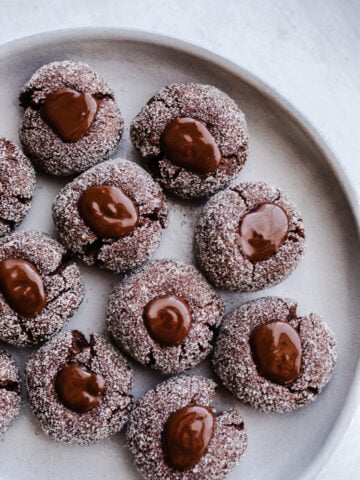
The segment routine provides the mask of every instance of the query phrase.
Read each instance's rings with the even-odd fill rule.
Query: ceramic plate
[[[232,96],[246,114],[250,138],[250,156],[237,181],[262,180],[275,184],[289,194],[303,215],[307,236],[306,255],[297,270],[285,281],[274,288],[252,294],[222,293],[229,311],[245,301],[267,295],[276,295],[295,298],[299,304],[299,313],[318,312],[335,332],[338,344],[339,358],[333,379],[314,404],[290,414],[276,415],[264,414],[241,404],[221,389],[214,403],[217,409],[234,406],[242,412],[247,426],[249,441],[248,449],[239,466],[229,475],[229,479],[273,480],[314,478],[344,432],[352,416],[356,402],[355,383],[359,377],[356,373],[359,354],[358,315],[360,308],[360,244],[355,197],[336,160],[315,132],[295,110],[259,80],[226,60],[202,49],[170,38],[131,31],[100,29],[79,29],[42,34],[4,45],[0,49],[0,134],[18,143],[18,130],[22,114],[17,98],[20,87],[42,65],[55,60],[72,59],[86,62],[103,75],[113,89],[125,119],[125,132],[116,156],[140,161],[129,140],[129,124],[142,106],[158,89],[171,82],[196,82],[213,84]],[[140,478],[133,464],[122,433],[91,447],[63,445],[47,439],[31,413],[24,396],[21,415],[7,433],[0,447],[0,479],[5,480],[30,480],[81,479],[131,480]],[[175,258],[193,264],[193,228],[204,203],[178,202],[170,199],[170,222],[154,258]],[[77,328],[86,333],[105,330],[104,314],[107,297],[118,278],[113,275],[80,265],[86,284],[85,300],[67,328]],[[36,192],[31,210],[20,229],[39,229],[55,236],[51,215],[51,206],[56,193],[67,181],[38,175]],[[162,380],[158,374],[135,365],[135,384],[133,392],[136,398]],[[16,355],[22,367],[31,350],[19,352],[9,348]],[[212,375],[207,361],[191,372]]]

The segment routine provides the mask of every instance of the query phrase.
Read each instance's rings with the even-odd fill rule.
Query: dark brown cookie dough
[[[60,333],[31,356],[26,365],[26,385],[30,405],[44,432],[53,439],[63,442],[84,445],[90,445],[108,437],[120,431],[126,422],[131,404],[131,397],[127,392],[132,386],[132,380],[133,376],[131,367],[121,354],[114,348],[104,336],[97,333],[91,334],[88,342],[80,331],[73,330]],[[68,365],[75,365],[101,377],[104,384],[102,393],[99,397],[97,405],[85,412],[81,413],[64,405],[60,398],[56,380],[63,368]],[[85,383],[82,388],[90,388]]]
[[[38,272],[39,280],[45,291],[45,305],[38,314],[27,316],[20,313],[9,305],[9,301],[4,294],[3,286],[0,290],[0,339],[15,346],[28,346],[43,342],[56,333],[64,326],[79,306],[84,296],[84,287],[79,270],[76,264],[68,261],[66,250],[57,242],[43,233],[32,231],[14,233],[0,240],[0,266],[6,259],[19,259],[30,263]],[[1,285],[4,281],[5,270],[1,272]]]
[[[22,221],[30,208],[35,185],[35,173],[30,161],[25,156],[13,143],[0,136],[0,236],[7,234],[14,230]]]
[[[148,391],[137,403],[131,414],[126,433],[128,445],[135,459],[135,464],[145,479],[190,480],[220,480],[226,477],[227,473],[238,464],[247,446],[247,437],[242,419],[239,413],[233,409],[215,415],[215,427],[207,451],[194,467],[184,471],[180,471],[169,466],[164,453],[163,440],[164,427],[170,415],[189,404],[193,404],[208,407],[214,396],[216,385],[212,380],[197,376],[179,376],[168,380],[160,384],[153,390]]]
[[[277,188],[262,182],[255,183],[242,183],[219,193],[208,201],[198,221],[195,231],[195,248],[198,265],[210,282],[216,287],[236,291],[255,291],[275,285],[285,279],[296,267],[302,257],[304,251],[305,237],[302,219],[295,206],[284,193]],[[288,218],[288,231],[275,252],[268,258],[264,260],[252,261],[244,255],[239,245],[239,231],[240,223],[246,215],[256,210],[263,205],[270,203],[276,205]]]
[[[107,310],[107,326],[117,344],[126,353],[144,365],[167,374],[178,372],[193,367],[206,357],[211,350],[214,330],[220,324],[224,309],[223,301],[212,289],[201,274],[193,267],[174,260],[156,260],[126,278],[116,286],[114,292],[110,295]],[[150,333],[144,321],[145,307],[153,300],[165,296],[175,296],[185,303],[190,313],[191,325],[184,338],[179,338],[180,342],[171,345],[160,343]],[[166,318],[167,325],[162,326],[166,337],[173,333],[169,327],[174,318]]]
[[[132,122],[130,133],[133,144],[140,152],[154,178],[167,190],[185,198],[197,198],[211,195],[223,188],[240,172],[246,160],[248,148],[247,128],[244,114],[232,99],[214,86],[188,83],[190,84],[172,84],[165,87],[155,94]],[[165,128],[178,117],[189,118],[202,122],[208,129],[221,153],[221,160],[218,168],[207,173],[199,173],[175,164],[165,157],[160,140]]]
[[[131,269],[141,264],[149,258],[159,245],[160,239],[167,222],[167,207],[166,200],[159,186],[152,180],[151,176],[140,167],[130,161],[117,159],[107,161],[85,172],[63,188],[58,195],[53,206],[53,217],[62,243],[71,251],[76,254],[88,265],[94,264],[118,273]],[[80,197],[87,189],[97,185],[110,185],[120,188],[131,200],[137,206],[139,217],[138,223],[132,232],[120,238],[105,238],[98,235],[87,226],[80,214],[78,206]]]
[[[222,324],[214,351],[213,364],[215,371],[225,387],[231,391],[239,400],[249,404],[253,407],[268,412],[288,412],[308,404],[315,400],[323,388],[330,380],[336,361],[336,345],[334,335],[330,329],[318,315],[312,313],[299,318],[296,313],[297,303],[291,300],[272,297],[264,297],[243,305],[228,316]],[[251,335],[258,326],[274,321],[287,322],[299,333],[302,353],[301,360],[300,374],[295,381],[287,385],[280,385],[260,375],[251,350],[250,341]]]
[[[14,360],[9,353],[2,349],[0,349],[0,435],[2,435],[10,426],[19,413],[21,401],[20,392],[19,374],[17,366]]]
[[[20,130],[20,139],[25,152],[36,167],[48,173],[56,175],[68,175],[84,171],[95,164],[104,160],[114,153],[120,141],[123,130],[123,120],[112,91],[101,76],[84,63],[65,60],[60,62],[53,62],[38,69],[21,90],[19,95],[20,103],[25,109],[24,117]],[[71,89],[81,94],[86,93],[91,94],[98,104],[95,119],[87,133],[80,139],[72,143],[64,141],[44,120],[41,114],[41,109],[47,97],[64,88]]]

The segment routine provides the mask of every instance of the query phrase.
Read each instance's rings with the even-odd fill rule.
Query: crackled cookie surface
[[[160,384],[153,390],[148,391],[136,404],[130,416],[126,434],[128,445],[134,457],[135,464],[145,479],[198,480],[219,480],[225,478],[228,472],[238,464],[247,446],[247,437],[242,419],[239,413],[233,409],[218,413],[210,405],[215,394],[216,384],[212,380],[197,376],[178,376],[170,379]]]
[[[185,198],[197,198],[211,195],[223,188],[240,172],[246,160],[248,147],[247,127],[244,114],[230,97],[215,87],[207,85],[189,83],[187,84],[172,84],[165,87],[153,96],[133,121],[130,133],[133,144],[140,152],[154,178],[167,190]]]
[[[83,445],[93,444],[120,431],[127,419],[131,404],[131,397],[127,392],[132,386],[132,369],[126,360],[110,343],[105,337],[97,333],[91,334],[88,341],[80,331],[74,330],[60,333],[31,356],[26,365],[26,387],[31,408],[45,433],[55,440]]]
[[[118,273],[124,272],[141,264],[149,258],[159,245],[160,239],[167,222],[167,203],[161,189],[142,168],[127,160],[116,159],[103,162],[78,177],[62,189],[55,200],[53,207],[53,217],[62,243],[72,252],[76,254],[86,263],[90,265],[94,264]]]
[[[35,187],[35,173],[30,161],[13,143],[4,138],[0,137],[0,236],[6,234],[11,233],[22,221],[30,208],[33,194]]]
[[[288,412],[308,404],[315,400],[330,379],[336,362],[336,344],[334,335],[319,315],[312,313],[301,317],[296,314],[297,303],[291,300],[272,297],[265,297],[243,305],[229,315],[222,324],[214,350],[213,365],[216,373],[225,387],[229,390],[240,400],[266,412]]]
[[[84,287],[78,267],[75,263],[69,262],[66,250],[57,242],[44,233],[32,231],[14,233],[0,240],[0,339],[15,346],[28,346],[43,342],[56,333],[64,326],[79,306],[84,296]]]
[[[208,201],[198,221],[195,231],[195,246],[198,265],[209,281],[216,287],[236,291],[255,291],[275,285],[285,279],[296,267],[303,255],[305,242],[305,235],[301,216],[294,204],[280,189],[262,182],[255,183],[242,183],[219,193]]]
[[[115,287],[114,292],[110,295],[107,310],[107,326],[117,344],[126,353],[144,365],[168,374],[181,371],[193,367],[207,356],[212,349],[214,330],[220,324],[224,309],[223,301],[214,291],[199,272],[193,267],[174,260],[156,260],[127,277]]]
[[[18,368],[14,360],[9,353],[2,349],[0,349],[0,435],[2,435],[10,426],[19,413],[21,401],[20,392],[20,384]]]
[[[95,164],[106,159],[116,150],[123,132],[123,120],[112,91],[101,76],[84,63],[67,60],[48,64],[38,69],[20,91],[19,100],[25,111],[20,131],[20,138],[24,150],[36,167],[48,173],[56,175],[68,175],[84,171]]]

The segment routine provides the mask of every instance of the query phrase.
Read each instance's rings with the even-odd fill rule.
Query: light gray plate
[[[333,379],[314,404],[292,414],[267,415],[242,405],[223,392],[218,395],[215,406],[219,409],[234,405],[242,411],[248,429],[249,445],[245,456],[236,470],[229,475],[229,479],[298,479],[313,478],[344,432],[353,412],[357,397],[354,386],[359,353],[358,316],[360,309],[359,275],[360,249],[358,224],[354,212],[358,210],[354,196],[337,162],[317,135],[292,107],[258,80],[222,58],[193,46],[169,38],[131,31],[100,29],[82,29],[42,34],[4,45],[0,49],[0,135],[4,135],[18,143],[18,129],[22,113],[17,100],[18,90],[38,67],[54,60],[69,59],[85,61],[102,74],[114,89],[126,123],[126,129],[117,156],[139,161],[129,140],[129,123],[142,106],[159,88],[171,82],[196,82],[213,84],[225,91],[237,101],[246,114],[250,132],[250,157],[238,180],[263,180],[276,184],[291,196],[303,214],[307,237],[307,251],[303,262],[290,278],[275,288],[249,295],[224,294],[229,310],[249,299],[271,294],[295,298],[299,302],[299,313],[319,312],[337,335],[339,358]],[[50,440],[43,434],[28,408],[24,397],[23,407],[19,418],[7,433],[0,447],[0,479],[5,480],[101,479],[112,480],[139,479],[121,434],[92,447],[79,447],[59,444]],[[193,227],[202,206],[198,203],[170,201],[170,223],[155,257],[170,257],[193,263]],[[69,324],[87,333],[93,330],[104,331],[104,312],[107,296],[117,279],[113,275],[81,266],[86,284],[86,297],[80,309]],[[65,182],[40,175],[32,208],[21,229],[38,229],[55,234],[50,211],[55,194]],[[136,366],[134,396],[138,396],[161,380],[160,376]],[[210,374],[209,365],[205,362],[195,371]],[[16,354],[22,366],[29,351]]]

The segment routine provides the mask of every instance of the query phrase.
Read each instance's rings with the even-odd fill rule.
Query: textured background
[[[232,0],[222,2],[218,0],[105,0],[68,0],[54,1],[0,0],[0,43],[34,33],[61,28],[84,26],[109,26],[135,28],[174,36],[194,43],[227,57],[261,78],[287,99],[307,117],[337,155],[358,193],[360,195],[360,152],[359,129],[360,94],[360,2],[356,0]],[[324,468],[316,480],[352,480],[359,478],[360,456],[360,408],[348,431],[328,464]]]

